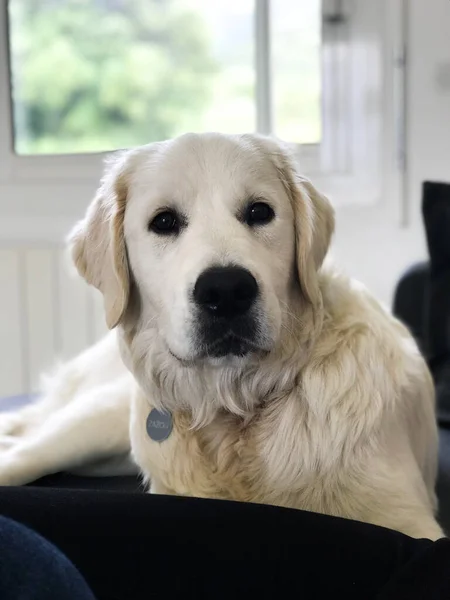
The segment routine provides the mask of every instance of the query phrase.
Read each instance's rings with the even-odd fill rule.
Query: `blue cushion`
[[[0,398],[0,412],[4,412],[14,410],[26,405],[33,401],[37,398],[36,394],[24,395],[20,395],[2,398]]]

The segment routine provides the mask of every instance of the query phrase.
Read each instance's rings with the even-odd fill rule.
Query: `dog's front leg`
[[[129,425],[130,403],[129,379],[125,378],[113,384],[101,386],[94,390],[82,394],[71,403],[48,417],[40,426],[16,444],[0,454],[0,485],[20,485],[28,483],[42,476],[77,467],[93,462],[125,454],[130,451]]]

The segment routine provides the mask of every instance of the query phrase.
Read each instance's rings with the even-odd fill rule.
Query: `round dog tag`
[[[147,433],[152,440],[159,442],[166,440],[170,436],[173,425],[172,415],[168,412],[160,411],[156,409],[152,409],[147,419],[146,425]]]

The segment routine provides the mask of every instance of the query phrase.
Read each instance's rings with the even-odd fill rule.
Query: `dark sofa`
[[[395,291],[393,307],[393,313],[409,327],[427,361],[434,379],[436,390],[437,415],[440,437],[439,472],[437,490],[439,501],[440,520],[446,531],[450,533],[450,184],[439,182],[424,182],[422,193],[422,212],[428,247],[429,260],[412,266],[401,278]]]

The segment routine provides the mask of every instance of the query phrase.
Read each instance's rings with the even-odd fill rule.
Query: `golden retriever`
[[[72,256],[80,274],[103,294],[107,324],[116,331],[57,372],[41,402],[0,418],[4,448],[0,456],[0,484],[19,484],[55,470],[88,466],[91,473],[124,472],[131,468],[126,458],[130,451],[152,492],[265,503],[325,513],[377,524],[414,536],[435,539],[444,535],[434,517],[437,440],[432,382],[425,363],[409,333],[359,285],[323,265],[335,226],[330,202],[299,174],[287,150],[275,140],[254,135],[188,134],[176,139],[115,154],[84,220],[77,225],[70,238]]]

